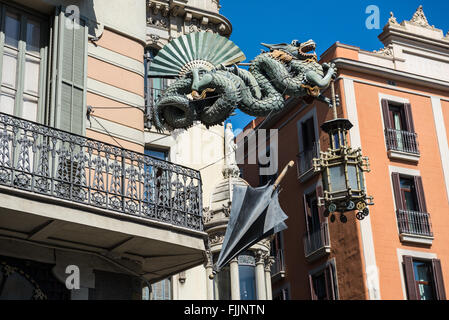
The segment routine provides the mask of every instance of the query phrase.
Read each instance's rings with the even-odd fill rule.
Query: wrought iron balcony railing
[[[387,147],[388,150],[397,151],[414,154],[418,155],[420,154],[418,146],[417,138],[417,134],[412,132],[398,130],[387,128],[385,131]]]
[[[0,185],[104,209],[179,226],[194,230],[202,231],[202,208],[201,177],[198,171],[102,142],[73,134],[5,114],[0,113]]]
[[[330,243],[328,227],[328,222],[321,223],[320,229],[319,229],[310,233],[305,234],[303,239],[305,256],[308,257],[315,253],[321,249],[330,248]]]
[[[431,224],[430,215],[427,213],[413,211],[407,210],[398,210],[397,215],[398,225],[400,234],[406,234],[424,236],[429,237],[433,237],[433,233]]]
[[[315,158],[319,158],[320,154],[320,146],[319,142],[315,142],[312,148],[306,150],[302,152],[297,155],[297,162],[298,178],[299,178],[305,174],[310,170],[313,168],[313,159]]]
[[[274,262],[272,266],[271,267],[271,275],[274,276],[275,276],[283,272],[285,272],[284,253],[282,249],[278,249],[274,258]]]

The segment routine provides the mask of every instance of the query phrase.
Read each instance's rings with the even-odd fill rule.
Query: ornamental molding
[[[391,46],[388,46],[376,51],[377,50],[373,51],[373,53],[378,54],[383,56],[392,57],[394,56],[393,50],[393,46],[389,45]]]
[[[399,23],[398,23],[396,18],[395,17],[393,12],[390,12],[390,17],[388,21],[388,24],[391,25],[399,25]]]
[[[147,25],[150,26],[159,28],[163,29],[167,29],[169,28],[169,24],[170,22],[168,17],[161,16],[157,17],[151,16],[147,18]]]
[[[409,22],[414,23],[412,24],[418,25],[422,27],[431,29],[435,29],[435,27],[434,26],[430,26],[426,17],[423,10],[423,6],[421,5],[420,5],[417,10],[414,14],[412,18]]]
[[[149,8],[151,9],[154,15],[158,15],[160,13],[165,17],[167,17],[169,15],[170,9],[169,4],[165,2],[153,0],[149,0],[148,3]]]

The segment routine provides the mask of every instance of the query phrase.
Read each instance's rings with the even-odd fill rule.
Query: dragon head
[[[298,59],[304,60],[314,58],[316,59],[316,54],[314,50],[316,49],[316,44],[313,40],[309,40],[305,42],[301,42],[297,40],[293,40],[290,44],[283,43],[279,44],[268,44],[262,43],[265,47],[269,48],[271,52],[278,50],[285,52],[294,57]]]
[[[315,51],[316,47],[316,43],[312,40],[309,40],[305,42],[301,43],[299,41],[295,40],[291,43],[297,47],[298,57],[298,58],[303,59],[316,58],[317,57]]]

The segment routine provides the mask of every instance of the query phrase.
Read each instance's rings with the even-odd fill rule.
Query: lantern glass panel
[[[329,168],[330,178],[331,188],[332,188],[331,192],[335,192],[344,191],[346,190],[346,181],[345,177],[344,164],[340,164],[342,165],[333,166]]]
[[[359,190],[359,188],[357,178],[357,166],[355,165],[348,165],[347,167],[348,173],[349,185],[351,189],[355,190]]]

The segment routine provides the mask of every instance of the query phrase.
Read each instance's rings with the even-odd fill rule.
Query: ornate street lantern
[[[320,153],[320,159],[313,159],[314,171],[322,173],[324,196],[318,199],[320,206],[326,207],[325,214],[327,216],[331,215],[331,221],[335,221],[335,213],[340,211],[340,221],[346,224],[347,218],[344,213],[357,210],[356,218],[362,220],[369,215],[369,210],[367,206],[373,205],[373,198],[366,195],[364,177],[363,173],[370,171],[368,158],[362,156],[360,148],[354,150],[349,146],[347,138],[347,133],[353,126],[349,120],[345,119],[336,119],[325,122],[321,127],[327,134],[328,132],[330,145],[328,150]]]

